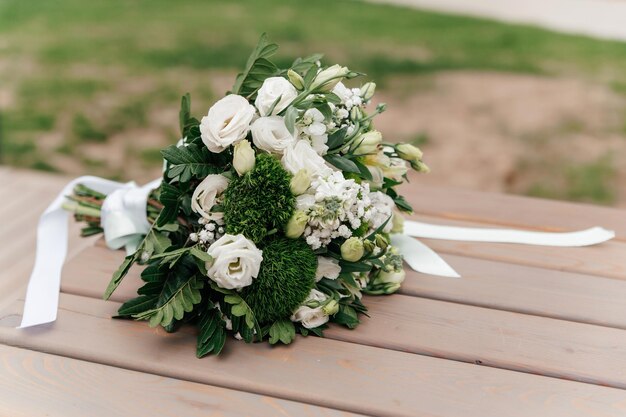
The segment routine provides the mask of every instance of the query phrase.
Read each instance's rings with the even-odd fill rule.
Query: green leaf
[[[286,126],[290,133],[294,134],[295,130],[295,123],[298,115],[298,111],[295,107],[289,106],[286,111],[284,118],[284,122]]]
[[[141,296],[132,299],[122,304],[118,310],[118,314],[121,316],[130,316],[148,311],[155,307],[158,299],[158,296],[141,295]]]
[[[341,259],[340,264],[342,273],[343,272],[349,273],[354,272],[369,272],[372,267],[368,264],[364,262],[348,262]]]
[[[178,320],[182,319],[185,312],[191,312],[194,306],[200,302],[202,297],[200,291],[204,285],[204,280],[198,279],[195,275],[187,276],[183,276],[183,271],[178,270],[171,273],[161,293],[156,307],[150,310],[131,315],[135,318],[141,320],[149,320],[150,327],[154,327],[157,325],[168,326],[172,323],[174,319]]]
[[[288,344],[292,342],[295,338],[295,326],[291,321],[287,320],[280,320],[273,323],[269,330],[269,334],[270,338],[269,340],[270,344],[275,344],[279,341],[284,344]]]
[[[372,181],[373,179],[372,173],[370,171],[365,165],[356,159],[353,161],[358,168],[360,172],[361,177],[368,181]]]
[[[350,306],[346,305],[340,305],[339,311],[332,318],[333,322],[344,325],[351,329],[357,327],[360,322],[358,318],[356,310]]]
[[[327,146],[329,147],[329,150],[334,150],[343,147],[347,131],[347,127],[339,129],[334,132],[328,136]]]
[[[221,317],[221,313],[211,304],[207,306],[201,314],[198,324],[199,333],[198,333],[196,354],[199,359],[211,353],[216,355],[220,353],[225,343],[226,333],[225,324]]]
[[[183,196],[183,191],[176,187],[163,182],[160,188],[160,193],[159,200],[164,206],[155,223],[159,227],[164,225],[172,221],[177,218],[178,212]]]
[[[257,337],[261,337],[262,333],[260,325],[256,319],[253,311],[243,298],[231,290],[227,290],[227,292],[222,289],[221,292],[225,294],[224,301],[231,305],[231,314],[235,317],[242,317],[245,319],[245,323],[248,328],[256,330]],[[214,288],[218,288],[220,287],[212,286]]]
[[[133,254],[126,257],[122,263],[118,268],[113,275],[111,280],[108,285],[103,296],[103,300],[108,300],[112,294],[122,281],[130,269],[134,262],[138,260],[140,252],[142,251],[142,246]]]
[[[412,207],[406,200],[403,196],[398,196],[393,199],[393,200],[398,208],[403,211],[410,213],[414,212]]]
[[[256,47],[248,58],[244,71],[238,74],[234,85],[232,89],[232,93],[241,95],[245,97],[252,97],[260,87],[265,79],[279,73],[278,68],[267,59],[275,53],[278,48],[276,44],[269,42],[265,33],[263,32]]]
[[[166,176],[171,179],[178,178],[180,182],[187,182],[194,177],[200,179],[204,179],[207,175],[221,172],[211,160],[210,151],[205,147],[200,147],[194,144],[190,144],[186,146],[180,146],[172,145],[162,150],[161,153],[164,158],[169,164],[166,172]]]
[[[345,172],[360,174],[360,171],[357,165],[351,160],[345,157],[338,155],[332,154],[328,154],[323,157],[327,162],[331,164],[337,168]]]

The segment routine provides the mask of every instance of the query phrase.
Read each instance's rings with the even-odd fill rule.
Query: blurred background
[[[427,11],[412,6],[427,7],[434,1],[404,0],[404,6],[343,0],[168,1],[164,0],[50,1],[0,0],[0,164],[72,175],[88,174],[142,182],[159,175],[161,164],[159,149],[178,140],[178,115],[180,95],[191,92],[193,113],[199,118],[229,89],[262,31],[281,46],[275,60],[286,67],[297,56],[324,51],[327,62],[339,62],[378,82],[376,101],[388,103],[388,111],[377,119],[377,127],[389,141],[409,141],[423,148],[432,173],[419,179],[427,183],[626,207],[626,42],[561,33],[531,25],[493,21],[488,9],[475,11],[458,6],[472,1],[446,1],[444,11]],[[560,13],[545,6],[545,15]]]

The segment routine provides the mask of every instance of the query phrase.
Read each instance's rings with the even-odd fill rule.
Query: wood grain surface
[[[174,334],[148,328],[144,323],[108,318],[119,306],[115,303],[62,294],[58,321],[52,325],[24,331],[13,328],[11,323],[21,311],[21,302],[3,312],[0,319],[0,342],[6,344],[133,370],[339,409],[378,416],[507,416],[511,417],[535,415],[533,410],[552,416],[622,416],[626,411],[626,391],[605,387],[480,366],[442,359],[320,338],[298,339],[291,347],[271,347],[265,344],[228,343],[222,356],[198,360],[193,355],[194,334],[188,327]]]
[[[38,416],[61,417],[102,417],[121,416],[144,417],[242,417],[246,416],[307,417],[352,417],[356,414],[295,402],[171,378],[128,370],[79,360],[0,345],[0,415],[8,417],[29,417]]]

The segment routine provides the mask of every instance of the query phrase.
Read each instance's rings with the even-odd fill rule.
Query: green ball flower
[[[295,198],[290,189],[291,175],[283,169],[279,161],[270,155],[262,153],[257,156],[254,168],[243,175],[232,179],[224,193],[224,220],[226,224],[226,232],[230,234],[242,234],[257,244],[273,229],[282,230],[293,214],[295,205]]]
[[[295,309],[303,303],[309,294],[315,283],[315,274],[317,267],[317,257],[303,239],[289,239],[282,236],[268,241],[262,248],[263,256],[259,274],[250,286],[244,288],[241,295],[254,311],[257,319],[260,323],[270,323],[277,320],[289,317]]]

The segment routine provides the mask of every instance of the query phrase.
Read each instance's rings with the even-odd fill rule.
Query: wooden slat
[[[400,191],[413,206],[416,213],[451,219],[462,220],[513,227],[531,227],[548,231],[565,231],[600,226],[614,230],[620,240],[626,240],[626,210],[576,203],[484,192],[455,188],[420,184],[419,176],[411,176],[411,182],[401,186]]]
[[[454,416],[506,417],[547,415],[588,416],[622,416],[626,411],[626,391],[508,371],[319,338],[298,339],[293,346],[272,348],[265,344],[228,343],[222,356],[198,360],[193,356],[194,336],[186,327],[173,335],[150,329],[142,323],[107,319],[119,306],[115,303],[62,295],[59,319],[51,327],[23,331],[11,327],[22,307],[20,302],[5,312],[0,320],[0,339],[3,343],[170,377],[209,384],[334,408],[383,416]]]
[[[498,243],[452,241],[433,239],[422,239],[429,247],[438,252],[515,264],[608,277],[626,280],[626,242],[613,240],[597,245],[586,247],[576,247],[570,248]],[[464,221],[456,221],[424,216],[410,216],[414,220],[434,224],[457,226],[480,227],[486,227],[482,224]],[[459,270],[459,274],[463,275],[463,271]]]
[[[258,416],[296,417],[305,416],[349,417],[355,414],[264,396],[149,374],[21,349],[0,345],[0,415],[14,417],[54,416],[63,417],[101,417],[117,416],[150,417],[167,416],[204,417],[210,415],[229,417]]]
[[[388,297],[368,297],[365,302],[372,318],[366,319],[356,332],[335,327],[327,332],[327,337],[361,344],[440,357],[509,369],[626,388],[626,375],[622,371],[626,366],[626,331],[617,329],[570,322],[413,297],[399,295]],[[108,262],[118,253],[92,247],[90,257],[80,255],[67,266],[63,286],[64,291],[100,299],[114,266]],[[116,300],[123,301],[134,297],[140,281],[135,270],[116,292]]]
[[[407,277],[400,290],[402,294],[455,302],[509,311],[612,327],[626,329],[626,282],[614,279],[517,265],[452,255],[442,254],[443,258],[458,271],[462,271],[462,279],[450,279],[418,273],[407,267]]]

